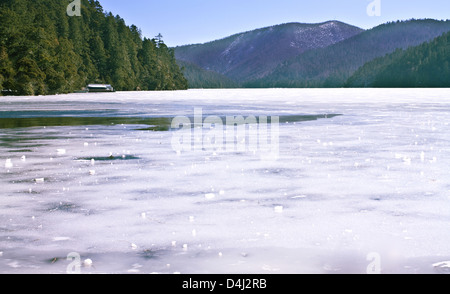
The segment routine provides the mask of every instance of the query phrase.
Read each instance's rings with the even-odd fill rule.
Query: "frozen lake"
[[[0,273],[180,273],[184,274],[223,273],[450,273],[450,89],[310,89],[300,90],[268,89],[262,90],[197,90],[166,92],[128,92],[31,97],[0,97]],[[213,130],[220,130],[217,125],[195,125],[193,116],[200,113],[202,122],[208,116],[223,119],[233,117],[279,118],[279,125],[269,125],[267,133],[257,128],[260,141],[264,135],[278,144],[267,152],[261,149],[224,150],[211,145],[203,149]],[[186,118],[193,122],[193,127],[177,130],[172,124],[176,116]],[[177,149],[174,139],[192,137],[191,148]],[[224,126],[224,146],[230,130]],[[255,124],[246,124],[248,133]],[[195,145],[199,138],[204,145]]]

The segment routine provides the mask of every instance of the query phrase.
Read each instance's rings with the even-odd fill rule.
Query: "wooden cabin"
[[[87,87],[87,92],[93,93],[104,92],[115,92],[113,87],[111,85],[107,84],[89,84]]]

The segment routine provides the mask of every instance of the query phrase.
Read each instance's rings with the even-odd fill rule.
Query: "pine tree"
[[[18,0],[1,0],[0,5],[0,89],[11,90],[13,94],[28,95],[66,93],[80,89],[88,83],[110,83],[118,90],[162,90],[187,89],[187,83],[170,50],[162,41],[162,36],[157,40],[142,39],[140,30],[135,26],[127,26],[124,20],[111,14],[105,14],[99,2],[92,0],[82,0],[82,12],[80,17],[69,17],[66,13],[67,2],[58,0],[42,0],[38,1]]]
[[[15,73],[14,69],[7,53],[6,47],[1,45],[0,50],[0,92],[4,89],[8,90],[12,88],[12,81],[14,77]]]

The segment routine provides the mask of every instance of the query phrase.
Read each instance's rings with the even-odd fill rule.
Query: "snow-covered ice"
[[[163,92],[122,92],[103,94],[79,94],[33,97],[0,97],[0,161],[5,164],[0,171],[0,273],[66,273],[77,259],[68,259],[68,254],[79,253],[80,273],[366,273],[376,264],[381,273],[447,273],[450,256],[450,179],[450,89],[277,89],[247,90],[198,90]],[[172,144],[174,132],[160,127],[176,116],[192,117],[196,108],[201,108],[204,116],[280,116],[278,155],[267,159],[254,150],[234,151],[206,150],[175,151]],[[317,119],[299,120],[303,116],[317,116]]]

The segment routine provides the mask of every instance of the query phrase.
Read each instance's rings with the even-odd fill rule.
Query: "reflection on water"
[[[11,117],[0,117],[0,129],[13,128],[45,127],[58,126],[73,126],[106,125],[119,125],[123,124],[132,125],[146,125],[150,127],[138,129],[141,130],[164,131],[170,130],[171,123],[173,118],[169,117],[109,117],[61,116],[56,116],[59,114],[52,112],[52,116],[45,116],[46,113],[36,112],[32,113],[37,116],[29,117],[25,117],[19,112],[15,112],[15,116],[11,114]],[[292,122],[300,122],[331,118],[338,116],[340,114],[321,114],[319,115],[289,115],[279,116],[280,123]],[[226,117],[221,117],[222,121],[226,121]],[[190,118],[191,122],[194,122],[194,118]],[[83,114],[81,110],[79,114]]]
[[[122,117],[23,117],[19,118],[0,118],[0,128],[4,129],[7,128],[19,128],[40,127],[63,126],[80,126],[103,125],[105,126],[110,125],[118,125],[122,124],[133,125],[146,125],[153,126],[151,129],[149,126],[149,130],[153,130],[164,131],[168,130],[172,119],[166,117],[146,118]]]

